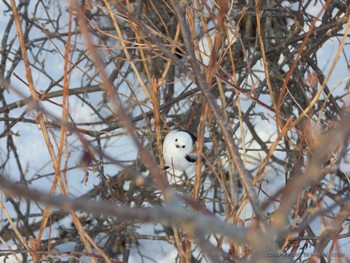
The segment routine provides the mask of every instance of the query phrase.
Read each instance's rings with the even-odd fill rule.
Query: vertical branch
[[[22,55],[25,67],[27,81],[31,96],[37,107],[39,104],[39,99],[36,91],[34,85],[31,69],[30,62],[27,53],[26,46],[26,42],[22,30],[20,18],[16,8],[15,0],[11,0],[11,6],[16,26],[16,29]],[[59,171],[59,165],[57,161],[51,141],[46,126],[42,112],[38,112],[37,119],[41,129],[44,139],[52,161],[53,165],[55,171]],[[44,227],[46,226],[48,216],[50,208],[46,207],[44,211],[44,219],[42,222],[42,227],[36,239],[36,242],[30,243],[35,246],[34,250],[38,249]],[[55,179],[58,180],[62,193],[63,191],[63,186],[61,178],[59,173],[55,173]],[[33,261],[38,262],[40,257],[36,253],[32,253]],[[51,189],[53,194],[56,187],[55,181]]]
[[[61,120],[63,124],[67,123],[68,119],[69,100],[69,85],[70,75],[71,71],[69,58],[71,41],[72,29],[72,5],[70,5],[69,8],[68,33],[67,40],[65,47],[64,61],[63,78],[63,82],[62,105],[62,109]],[[60,174],[60,166],[64,150],[64,146],[67,138],[66,137],[67,129],[66,125],[61,125],[60,134],[60,139],[57,157],[57,163],[60,165],[56,169],[56,174]],[[68,187],[67,182],[65,177],[64,184],[64,190],[63,195],[66,196],[68,195]]]
[[[257,32],[259,43],[260,50],[264,67],[264,69],[266,80],[266,84],[268,88],[270,95],[271,101],[274,108],[275,109],[277,108],[274,94],[272,86],[270,79],[269,68],[268,62],[266,56],[264,44],[264,39],[262,35],[262,31],[260,21],[261,20],[260,13],[260,0],[256,0],[256,14],[257,28]]]
[[[162,142],[161,137],[162,139],[161,130],[160,120],[159,107],[159,85],[157,80],[153,79],[151,86],[152,97],[151,102],[153,107],[152,109],[154,116],[154,124],[156,141],[159,158],[160,163],[160,167],[164,167],[165,166],[164,161],[162,154]]]
[[[208,116],[208,107],[206,101],[204,101],[202,105],[201,117],[200,118],[197,140],[196,145],[197,160],[196,165],[195,175],[194,186],[192,195],[194,199],[197,199],[200,186],[201,177],[202,157],[204,141],[205,124]]]
[[[241,181],[248,194],[250,200],[254,211],[259,219],[265,221],[265,217],[263,212],[259,204],[257,195],[254,190],[253,186],[247,173],[245,169],[236,144],[234,142],[231,130],[222,116],[219,108],[215,101],[215,99],[210,90],[203,74],[201,71],[200,67],[195,55],[191,41],[191,35],[185,19],[185,15],[183,10],[183,6],[176,1],[175,0],[171,0],[172,5],[181,27],[184,41],[186,47],[191,59],[191,63],[193,71],[196,81],[207,101],[212,112],[215,117],[217,122],[221,129],[227,144],[227,148],[232,159],[238,172]]]

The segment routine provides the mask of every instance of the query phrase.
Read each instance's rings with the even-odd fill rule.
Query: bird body
[[[193,134],[188,131],[184,130],[175,130],[168,133],[165,138],[163,144],[163,154],[166,165],[166,168],[170,168],[170,170],[183,171],[195,165],[196,161],[196,155],[195,144],[197,139]]]

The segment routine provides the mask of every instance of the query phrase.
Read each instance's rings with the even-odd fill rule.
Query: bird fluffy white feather
[[[183,171],[195,165],[196,161],[196,153],[195,149],[196,137],[191,133],[187,131],[183,130],[175,130],[168,133],[165,138],[163,144],[163,154],[165,162],[167,166],[170,170]]]

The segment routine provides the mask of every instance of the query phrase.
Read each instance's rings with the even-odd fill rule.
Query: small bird
[[[175,130],[168,133],[165,138],[163,144],[163,154],[166,165],[165,169],[169,169],[179,171],[184,171],[189,168],[194,166],[196,162],[197,157],[196,155],[196,151],[195,147],[197,139],[191,132],[184,130]]]

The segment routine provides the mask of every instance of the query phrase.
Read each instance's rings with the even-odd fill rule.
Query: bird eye
[[[179,140],[176,138],[175,141],[176,142]]]
[[[185,145],[183,145],[182,148],[185,148]]]

